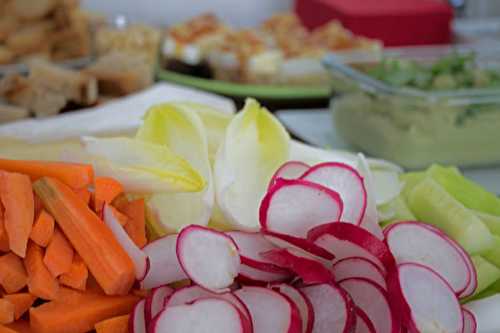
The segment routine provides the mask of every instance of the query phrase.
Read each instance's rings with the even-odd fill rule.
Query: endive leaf
[[[83,137],[82,142],[86,151],[89,155],[83,157],[87,163],[93,162],[97,175],[113,177],[122,183],[126,191],[134,193],[177,192],[193,192],[202,190],[205,185],[204,179],[186,160],[180,157],[164,146],[123,137],[111,138],[103,138]]]
[[[258,210],[262,199],[266,191],[268,183],[275,170],[288,159],[289,151],[289,135],[280,123],[270,112],[263,108],[254,99],[247,99],[244,109],[234,117],[227,129],[225,139],[218,151],[215,163],[215,178],[217,202],[226,220],[235,228],[247,230],[259,230]]]
[[[148,111],[143,124],[139,129],[136,136],[137,139],[157,144],[163,145],[175,153],[186,159],[199,173],[205,180],[207,185],[203,191],[192,193],[165,193],[153,194],[148,201],[148,207],[151,211],[150,215],[160,224],[164,227],[166,232],[178,232],[188,224],[208,225],[214,203],[214,190],[211,167],[209,159],[207,134],[202,120],[195,111],[206,107],[200,107],[194,104],[176,103],[155,105]]]

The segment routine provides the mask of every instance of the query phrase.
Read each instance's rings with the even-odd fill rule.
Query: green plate
[[[327,86],[297,86],[275,85],[242,84],[210,79],[201,78],[162,69],[158,69],[157,74],[159,79],[162,80],[203,90],[215,93],[237,98],[253,97],[258,99],[277,100],[290,100],[327,99],[330,95],[330,88]]]

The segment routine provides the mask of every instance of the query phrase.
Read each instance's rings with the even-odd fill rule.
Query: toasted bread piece
[[[44,87],[51,91],[56,92],[62,95],[68,100],[84,106],[95,104],[98,98],[97,81],[94,77],[78,71],[67,69],[61,67],[42,60],[34,60],[29,65],[30,70],[29,79],[37,86]]]
[[[53,52],[52,57],[55,60],[62,60],[87,56],[91,53],[92,43],[89,23],[88,18],[81,10],[72,8],[63,8],[59,13],[59,18],[56,17],[55,24],[60,27],[50,37]]]
[[[10,16],[1,16],[0,19],[0,42],[4,42],[8,37],[11,34],[18,28],[18,22],[14,17]]]
[[[13,0],[12,6],[15,16],[23,20],[34,20],[41,19],[45,17],[54,10],[57,4],[57,0]]]
[[[14,53],[11,51],[6,47],[2,45],[0,45],[0,65],[4,65],[7,64],[12,63],[15,57]]]
[[[13,52],[18,55],[22,55],[36,52],[47,47],[47,41],[48,33],[53,29],[54,25],[52,21],[39,21],[41,22],[32,23],[24,25],[13,33],[9,35],[6,41],[7,47]]]
[[[8,105],[0,103],[0,123],[9,122],[22,119],[29,117],[30,113],[28,109],[21,107],[18,106]]]
[[[153,68],[143,56],[136,54],[131,54],[123,52],[113,52],[99,58],[94,64],[85,69],[85,72],[97,78],[99,87],[99,92],[103,94],[117,96],[126,95],[136,91],[141,90],[151,85],[153,81]]]

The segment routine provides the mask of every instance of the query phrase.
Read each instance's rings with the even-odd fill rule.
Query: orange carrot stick
[[[129,333],[129,324],[128,326],[129,319],[129,315],[125,315],[121,316],[115,317],[99,322],[95,326],[96,333]]]
[[[20,333],[20,331],[16,330],[13,329],[13,328],[6,326],[0,324],[0,333]],[[9,326],[11,326],[10,324]]]
[[[43,249],[31,241],[28,245],[27,254],[24,263],[28,276],[28,288],[31,294],[45,300],[51,300],[57,298],[59,287],[58,281],[53,277],[43,262]]]
[[[35,181],[42,177],[50,177],[55,178],[75,189],[78,189],[86,187],[93,183],[94,175],[93,168],[91,165],[83,164],[56,162],[36,161],[10,160],[6,159],[0,159],[0,169],[7,171],[20,173],[28,175],[34,181]]]
[[[106,177],[96,177],[94,187],[95,185],[95,197],[96,201],[101,201],[105,203],[110,203],[121,194],[122,194],[124,190],[122,184],[112,178]]]
[[[140,299],[134,295],[121,296],[107,296],[91,294],[92,295],[83,295],[77,299],[77,304],[70,306],[66,303],[58,301],[49,302],[35,308],[30,309],[31,328],[38,333],[81,333],[90,331],[94,329],[95,324],[109,318],[130,313],[134,305]]]
[[[24,267],[22,261],[19,257],[12,253],[8,253],[0,258],[0,284],[8,294],[17,292],[26,286],[28,280],[28,276]]]
[[[89,205],[91,197],[91,193],[87,188],[83,188],[81,189],[75,190],[75,193],[88,205]]]
[[[103,289],[108,295],[127,294],[135,280],[134,265],[130,258],[115,238],[112,232],[82,200],[67,186],[58,180],[49,178],[42,178],[33,184],[36,192],[42,200],[45,206],[54,217],[57,223]]]
[[[13,332],[18,333],[37,333],[32,330],[28,321],[24,320],[19,320],[5,326],[10,330],[13,330]],[[4,332],[0,331],[2,333],[12,333],[9,331]]]
[[[78,254],[75,254],[73,260],[70,270],[68,272],[64,273],[59,277],[59,281],[61,284],[75,289],[85,291],[88,277],[88,269],[84,262]]]
[[[9,246],[9,242],[7,232],[5,229],[3,214],[0,210],[0,252],[9,252],[10,248]]]
[[[15,309],[13,304],[7,300],[5,299],[0,299],[0,324],[8,324],[13,322],[14,320]]]
[[[46,211],[42,210],[39,215],[33,226],[33,228],[30,235],[30,239],[38,245],[42,247],[46,247],[49,243],[52,238],[53,234],[54,234],[55,222],[52,216]]]
[[[39,215],[43,209],[43,204],[39,197],[35,194],[34,197],[34,204],[35,216],[39,216]]]
[[[19,294],[15,294],[5,295],[4,298],[14,305],[14,312],[15,320],[17,320],[22,317],[23,314],[27,312],[32,305],[36,299],[36,297],[28,293],[17,293]]]
[[[74,251],[71,245],[66,238],[59,229],[56,228],[53,236],[46,250],[45,255],[43,260],[46,267],[51,272],[52,276],[57,277],[60,275],[69,271],[71,267],[73,261]]]
[[[0,174],[0,197],[5,210],[4,217],[4,224],[9,240],[10,250],[19,256],[25,258],[27,244],[32,227],[34,218],[34,198],[30,179],[28,176],[16,173],[11,173],[2,171]]]
[[[123,213],[129,218],[128,223],[124,227],[125,230],[138,247],[144,247],[147,243],[146,233],[145,216],[145,206],[144,199],[137,199],[127,204],[118,209]]]
[[[122,227],[128,224],[129,218],[124,214],[118,210],[114,207],[113,206],[109,206],[109,207],[113,214],[116,218]]]

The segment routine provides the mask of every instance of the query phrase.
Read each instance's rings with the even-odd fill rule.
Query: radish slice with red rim
[[[304,287],[300,289],[310,301],[314,310],[314,318],[313,333],[332,333],[330,332],[346,333],[351,332],[355,326],[355,318],[354,305],[348,294],[343,290],[331,283],[320,284]]]
[[[287,296],[297,307],[301,316],[302,322],[302,333],[312,333],[313,326],[314,322],[314,313],[311,302],[309,300],[302,291],[287,284],[277,284],[272,286],[272,290],[273,289]]]
[[[145,320],[147,324],[159,313],[163,310],[165,303],[169,296],[173,294],[173,289],[168,286],[162,286],[154,289],[151,293],[146,299],[144,313],[145,311]]]
[[[296,305],[286,296],[273,290],[261,287],[251,287],[245,286],[235,292],[236,296],[247,306],[252,317],[254,333],[301,333],[302,327],[301,318]]]
[[[339,220],[341,216],[343,208],[342,201],[338,193],[324,186],[303,180],[293,180],[277,179],[275,183],[262,200],[259,213],[261,226],[265,230],[301,238],[306,238],[308,230],[318,225]]]
[[[151,331],[154,333],[161,333],[165,332],[172,333],[204,333],[208,332],[227,333],[252,333],[251,328],[246,325],[246,318],[242,315],[238,309],[229,302],[221,299],[209,298],[198,300],[191,304],[182,305],[167,307],[157,316],[151,325]]]
[[[303,251],[307,254],[313,255],[318,261],[322,261],[326,264],[335,258],[335,255],[334,255],[321,247],[308,240],[304,238],[299,238],[283,234],[276,233],[268,231],[263,231],[265,238],[279,248],[293,248],[299,251]]]
[[[464,328],[463,333],[476,333],[477,331],[477,324],[476,319],[473,313],[468,310],[464,308],[461,310],[463,311],[464,321]]]
[[[146,333],[147,331],[145,316],[145,307],[146,299],[145,301],[144,299],[140,301],[135,305],[129,318],[129,331],[132,333]]]
[[[240,266],[240,259],[237,246],[231,238],[225,234],[208,228],[196,225],[192,225],[183,229],[178,236],[176,249],[177,257],[182,268],[188,277],[197,284],[207,289],[217,292],[223,292],[228,291],[228,287],[234,282],[234,279],[238,274]]]
[[[247,319],[251,321],[251,317],[247,308],[242,301],[231,292],[221,293],[214,293],[199,286],[189,286],[177,290],[172,294],[170,298],[164,303],[164,307],[182,305],[186,304],[190,304],[197,300],[205,298],[216,298],[225,300],[229,302],[235,306]]]
[[[380,286],[366,279],[360,278],[351,278],[339,282],[339,286],[347,292],[351,297],[356,306],[362,310],[368,317],[377,332],[399,333],[400,326],[392,312],[387,294]]]
[[[457,295],[461,295],[471,282],[471,276],[468,265],[461,252],[458,251],[459,246],[444,233],[435,228],[430,228],[425,224],[418,222],[401,222],[392,225],[385,230],[386,242],[395,259],[398,264],[407,263],[417,263],[428,267],[443,277],[450,285]]]
[[[270,189],[274,185],[276,180],[280,178],[287,179],[297,179],[305,173],[310,167],[309,165],[303,162],[299,161],[288,161],[281,166],[275,173],[272,177],[269,186]]]
[[[242,263],[257,269],[269,272],[282,273],[288,273],[277,266],[271,261],[260,255],[260,253],[272,250],[277,249],[275,245],[264,237],[261,233],[257,232],[230,231],[225,233],[230,236],[235,242],[239,250],[240,257]]]
[[[245,264],[241,264],[239,274],[237,278],[238,282],[243,284],[256,285],[266,285],[270,283],[277,282],[283,282],[289,280],[293,277],[291,273],[278,273],[265,271],[251,267]]]
[[[369,260],[376,264],[385,274],[387,270],[395,265],[394,259],[391,253],[385,243],[381,241],[369,232],[357,226],[347,223],[337,222],[319,226],[309,231],[308,235],[308,239],[336,256],[337,261],[345,258],[354,257],[361,257]]]
[[[381,287],[385,290],[387,290],[387,286],[385,278],[384,273],[376,264],[369,260],[365,258],[359,257],[349,257],[351,258],[346,258],[339,261],[333,265],[332,271],[336,281],[339,281],[351,278],[365,278],[375,283]]]
[[[274,249],[261,254],[262,256],[270,260],[276,265],[285,269],[288,269],[298,275],[304,283],[309,284],[325,283],[333,281],[333,275],[331,271],[320,262],[315,260],[312,256],[303,253],[293,249]]]
[[[176,247],[177,239],[177,235],[169,235],[158,239],[146,245],[143,250],[150,260],[150,268],[144,279],[140,283],[142,289],[152,289],[163,285],[188,279],[181,267],[177,258]]]
[[[399,265],[389,276],[388,282],[389,292],[391,299],[394,303],[393,309],[398,310],[410,332],[430,332],[459,333],[463,331],[464,320],[461,307],[456,295],[451,287],[440,275],[429,268],[419,264],[408,263]]]
[[[356,328],[355,333],[377,333],[377,332],[373,324],[364,311],[357,307],[356,310]]]
[[[338,193],[344,205],[342,215],[340,220],[354,224],[360,224],[364,217],[367,205],[367,193],[363,178],[356,169],[346,164],[337,162],[329,162],[316,165],[312,167],[301,176],[301,179],[322,185]]]
[[[138,247],[128,235],[124,229],[121,225],[111,209],[107,204],[104,208],[104,222],[112,232],[116,239],[122,247],[126,252],[134,264],[135,269],[135,273],[136,279],[140,281],[144,279],[148,272],[150,263],[149,259],[145,253]]]

